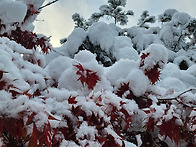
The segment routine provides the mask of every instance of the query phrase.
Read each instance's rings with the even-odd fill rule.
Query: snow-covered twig
[[[196,91],[196,89],[190,89],[188,90],[187,90],[181,93],[175,97],[171,98],[162,98],[160,99],[159,97],[158,101],[168,101],[175,100],[180,103],[186,107],[193,107],[186,104],[184,104],[181,100],[180,102],[179,98],[182,98],[180,97],[186,93],[194,91]]]

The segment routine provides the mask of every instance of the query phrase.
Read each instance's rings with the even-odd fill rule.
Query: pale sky
[[[59,0],[59,1],[47,7],[45,7],[39,15],[36,22],[35,23],[35,32],[43,34],[47,36],[52,36],[51,39],[51,43],[52,43],[54,47],[60,46],[59,40],[65,37],[66,37],[73,31],[74,27],[74,23],[72,20],[72,14],[76,13],[76,12],[81,14],[84,18],[88,19],[92,13],[97,12],[99,12],[99,7],[104,4],[107,4],[107,0]],[[158,15],[163,13],[166,9],[172,8],[177,10],[181,12],[185,12],[192,16],[192,17],[196,18],[196,0],[127,0],[127,4],[124,10],[133,10],[134,14],[134,16],[130,17],[128,25],[125,27],[131,27],[137,24],[137,20],[139,19],[141,14],[144,10],[148,10],[151,16],[152,15],[153,15],[157,17]],[[45,4],[46,3],[54,0],[46,0]]]

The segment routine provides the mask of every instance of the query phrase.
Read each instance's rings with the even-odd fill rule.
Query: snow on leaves
[[[44,64],[45,58],[41,52],[49,53],[50,47],[48,38],[36,34],[24,28],[39,12],[38,9],[42,1],[30,1],[35,4],[26,1],[27,9],[27,14],[23,21],[18,23],[3,24],[2,19],[0,25],[1,36],[0,41],[0,146],[25,146],[32,147],[45,146],[49,147],[70,146],[112,146],[116,147],[125,146],[125,141],[132,142],[137,145],[146,146],[167,146],[167,144],[192,146],[196,146],[196,110],[195,89],[190,89],[180,93],[172,89],[160,88],[157,84],[164,67],[167,63],[167,49],[161,45],[156,44],[148,45],[146,50],[142,51],[138,61],[127,59],[120,60],[110,67],[104,67],[97,62],[96,56],[87,51],[81,51],[71,58],[67,57],[63,58],[57,58],[53,65],[47,64],[52,67],[47,70]],[[195,76],[195,72],[194,67],[183,72],[190,72],[191,77]],[[124,6],[127,1],[121,0],[118,5]],[[71,41],[75,42],[74,34]],[[116,42],[113,37],[112,42]],[[128,43],[129,47],[133,44]],[[62,63],[61,67],[58,63]],[[96,32],[99,33],[99,28]],[[133,38],[128,41],[134,40]],[[120,48],[116,47],[116,50]]]

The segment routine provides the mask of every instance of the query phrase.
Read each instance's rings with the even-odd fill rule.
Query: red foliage
[[[0,36],[2,37],[6,37],[10,39],[11,40],[15,41],[23,46],[28,49],[37,49],[39,46],[42,51],[42,52],[47,53],[49,53],[49,51],[51,48],[50,44],[47,42],[49,42],[48,38],[41,36],[43,37],[38,37],[37,34],[24,30],[26,31],[22,31],[21,28],[18,27],[17,29],[12,31],[11,34],[5,33]]]
[[[71,95],[68,99],[68,103],[71,104],[76,104],[78,102],[74,99],[76,99],[76,97],[71,97]]]
[[[160,74],[159,67],[157,64],[156,66],[155,66],[149,70],[145,70],[145,75],[148,77],[152,84],[156,84],[154,83],[157,82],[159,79]]]
[[[144,54],[146,53],[142,53],[141,58],[140,56],[141,60],[140,66],[143,66],[144,64],[144,60],[151,54],[149,53]]]
[[[181,127],[180,126],[176,124],[176,120],[174,116],[173,118],[167,121],[164,120],[162,124],[157,127],[160,128],[160,135],[167,137],[167,136],[177,144],[178,144],[180,136]]]
[[[129,83],[130,82],[126,83],[121,84],[121,85],[120,89],[119,87],[116,93],[117,96],[122,97],[124,93],[130,90]]]
[[[78,80],[82,83],[83,86],[87,85],[89,90],[92,90],[97,83],[99,80],[100,82],[100,79],[97,75],[97,73],[92,71],[88,69],[84,69],[82,65],[80,63],[77,65],[74,66],[77,67],[78,71],[76,72],[77,76],[78,74],[79,76]]]
[[[144,72],[147,77],[148,77],[151,82],[151,84],[155,84],[155,81],[156,83],[159,79],[160,73],[160,68],[158,64],[158,63],[155,65],[150,69],[144,69]],[[144,54],[146,53],[142,53],[141,57],[139,58],[141,58],[140,67],[142,67],[146,64],[144,62],[146,58],[151,54],[149,53]]]
[[[27,13],[24,19],[24,22],[31,16],[39,14],[39,11],[37,10],[35,10],[35,8],[33,4],[29,4],[28,7]]]

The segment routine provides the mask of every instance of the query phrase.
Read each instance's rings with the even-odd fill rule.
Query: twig
[[[45,5],[40,7],[38,10],[40,10],[54,3],[58,1],[59,0],[55,0],[51,2],[50,2]]]
[[[186,107],[192,108],[194,106],[191,106],[187,104],[186,104],[179,100],[180,97],[184,94],[188,92],[190,92],[196,90],[196,89],[190,89],[188,90],[187,90],[181,93],[177,96],[173,98],[161,99],[159,97],[158,101],[168,101],[175,100],[179,103],[185,106]]]
[[[64,54],[57,51],[53,49],[51,50],[53,51],[60,55],[65,56]]]
[[[183,105],[186,107],[188,107],[192,108],[193,106],[188,105],[182,102],[181,99],[178,98],[183,98],[181,96],[186,93],[188,92],[195,91],[196,91],[196,89],[190,89],[188,90],[187,90],[181,93],[175,97],[171,98],[158,98],[156,99],[160,102],[165,101],[170,101],[174,100]],[[149,97],[141,96],[140,97],[140,98],[149,100],[150,98]]]
[[[160,98],[162,99],[159,98],[158,100],[163,101],[172,100],[176,100],[182,96],[184,94],[188,92],[190,92],[196,90],[196,89],[191,89],[187,90],[181,93],[177,96],[173,98],[168,98],[166,99],[162,98],[164,99]]]

